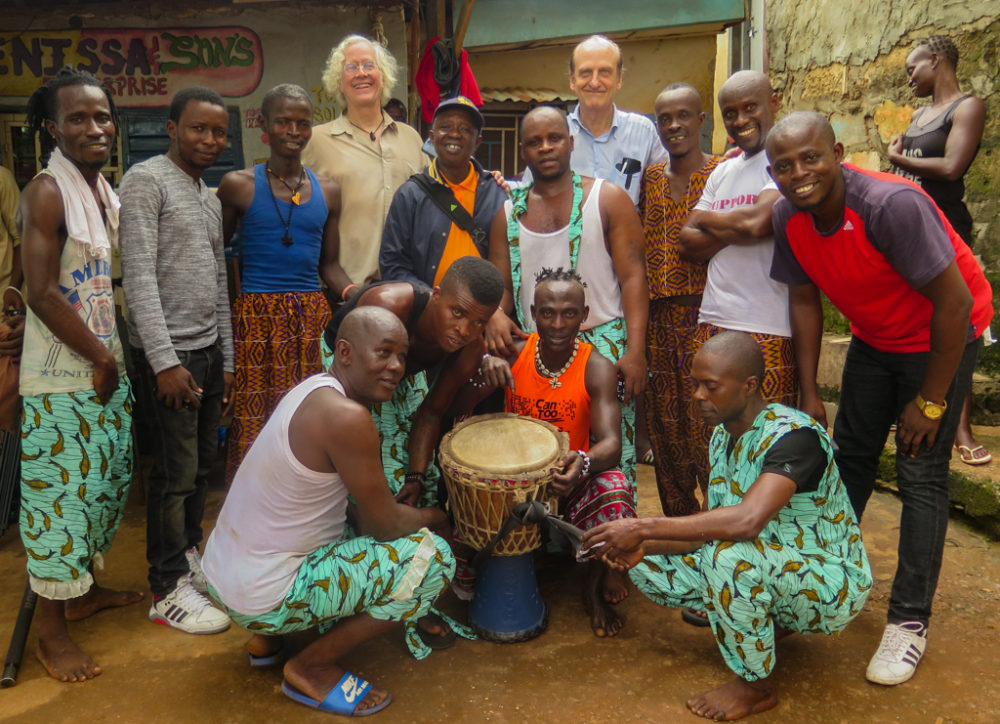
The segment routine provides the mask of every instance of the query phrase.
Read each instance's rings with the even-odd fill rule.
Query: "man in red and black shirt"
[[[802,393],[801,408],[825,423],[825,412],[816,390],[816,372],[822,332],[821,289],[850,320],[853,334],[845,365],[834,435],[837,464],[859,519],[873,488],[879,455],[892,422],[897,423],[897,474],[902,503],[898,566],[889,602],[888,623],[880,647],[868,666],[867,678],[890,686],[910,679],[924,651],[932,601],[941,564],[949,504],[947,481],[949,461],[963,400],[969,391],[980,339],[992,316],[991,289],[975,259],[932,200],[917,186],[895,175],[862,170],[842,162],[843,150],[827,120],[817,113],[793,113],[773,128],[766,143],[771,173],[784,197],[773,208],[775,249],[770,276],[789,285],[791,324]]]

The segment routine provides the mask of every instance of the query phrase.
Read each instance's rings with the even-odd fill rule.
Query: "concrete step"
[[[851,337],[847,335],[824,335],[821,346],[820,357],[817,370],[817,383],[823,400],[839,401],[842,371]],[[972,389],[972,402],[970,417],[972,423],[989,426],[1000,426],[1000,381],[977,372],[973,374]]]

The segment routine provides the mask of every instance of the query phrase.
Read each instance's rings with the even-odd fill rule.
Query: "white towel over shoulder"
[[[120,203],[110,184],[102,174],[98,174],[97,187],[98,196],[105,206],[106,224],[91,188],[77,167],[63,155],[59,148],[54,148],[46,169],[56,180],[62,195],[66,226],[68,235],[85,247],[88,253],[94,257],[102,259],[107,257],[112,247],[117,247]]]

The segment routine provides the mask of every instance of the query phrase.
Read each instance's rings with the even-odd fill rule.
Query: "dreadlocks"
[[[88,85],[100,88],[106,96],[115,128],[119,127],[117,110],[109,89],[95,76],[90,72],[79,70],[68,65],[60,69],[56,75],[33,92],[28,101],[26,119],[28,125],[33,135],[41,131],[47,120],[57,121],[59,106],[58,92],[61,88],[79,85]]]
[[[544,267],[535,275],[535,280],[536,286],[544,282],[575,282],[585,289],[587,285],[575,269],[565,269],[561,267],[554,269]]]
[[[940,35],[934,35],[920,41],[916,44],[916,47],[926,47],[930,52],[946,59],[953,69],[957,69],[959,57],[958,49],[950,38]]]

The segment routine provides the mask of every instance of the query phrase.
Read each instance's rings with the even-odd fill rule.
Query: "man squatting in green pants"
[[[872,585],[871,572],[854,513],[833,458],[832,444],[825,430],[804,413],[777,403],[765,405],[758,386],[764,372],[763,359],[754,338],[743,332],[725,332],[707,341],[693,360],[694,398],[706,423],[716,425],[709,446],[710,467],[707,511],[681,517],[620,519],[585,533],[584,544],[610,564],[627,570],[639,590],[663,606],[705,609],[725,662],[738,676],[732,682],[687,701],[688,709],[704,718],[733,720],[775,707],[778,700],[773,678],[776,640],[793,632],[835,634],[861,611]]]
[[[431,605],[454,576],[455,562],[447,542],[427,529],[448,527],[447,515],[438,507],[416,508],[395,501],[386,483],[381,462],[379,434],[367,407],[390,399],[404,375],[410,340],[401,321],[390,310],[364,305],[348,313],[339,326],[330,371],[309,377],[286,394],[243,460],[204,551],[203,568],[211,595],[237,623],[255,633],[248,645],[251,666],[279,663],[285,650],[282,635],[318,627],[322,635],[285,663],[282,691],[293,700],[315,709],[346,715],[369,715],[386,707],[392,696],[340,667],[338,661],[358,645],[403,623],[409,648],[418,659],[454,640],[455,632],[472,636],[442,614],[431,630]],[[349,493],[355,502],[360,536],[343,539]]]

